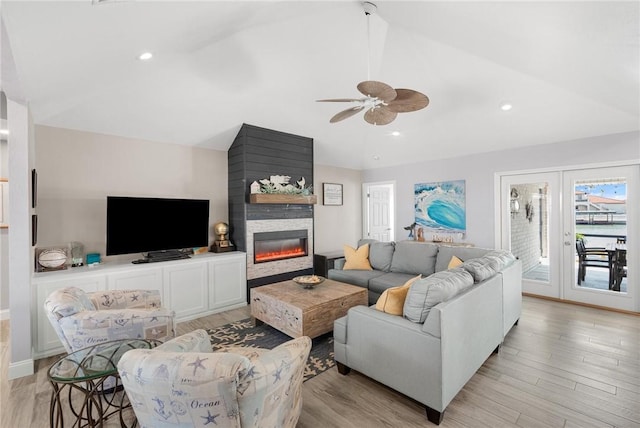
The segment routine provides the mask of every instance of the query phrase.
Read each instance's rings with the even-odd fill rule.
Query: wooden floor
[[[512,329],[499,353],[491,356],[446,409],[441,427],[640,427],[640,317],[573,305],[525,297],[522,316],[518,325]],[[421,405],[353,371],[347,376],[341,376],[334,368],[304,383],[303,389],[303,409],[298,427],[418,427],[433,426],[427,421]],[[0,424],[2,428],[48,426],[49,403],[51,388],[46,379],[47,369],[56,358],[38,360],[35,375],[7,382],[8,348],[8,321],[2,321],[1,328]],[[180,324],[178,330],[179,335],[197,328],[209,328],[247,317],[250,313],[247,307]],[[117,426],[116,421],[110,421],[107,426]]]

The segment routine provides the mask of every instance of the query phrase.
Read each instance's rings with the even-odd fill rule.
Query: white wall
[[[227,220],[227,152],[169,144],[165,144],[44,126],[36,126],[36,153],[38,177],[38,199],[37,212],[39,219],[37,247],[66,244],[71,241],[84,243],[85,252],[99,252],[105,260],[140,258],[139,255],[105,257],[106,195],[210,199],[210,225]],[[179,227],[179,224],[169,224],[163,227]],[[210,230],[210,242],[214,241],[214,234]]]
[[[9,291],[8,278],[8,235],[9,229],[0,229],[0,320],[9,318]],[[0,177],[8,178],[8,147],[7,140],[0,140]],[[7,223],[9,207],[8,190],[3,188],[5,191],[2,196],[3,221]],[[5,182],[4,186],[10,185]]]
[[[362,233],[361,171],[320,165],[314,165],[314,194],[318,195],[318,203],[314,209],[314,225],[315,229],[314,238],[315,253],[319,253],[342,250],[344,244],[355,246]],[[322,183],[337,183],[343,185],[343,206],[323,206],[322,189]]]
[[[362,178],[364,182],[371,182],[395,180],[397,193],[396,230],[402,231],[402,227],[414,222],[414,200],[413,189],[415,183],[455,180],[466,180],[466,209],[467,233],[465,241],[484,247],[491,247],[495,246],[494,207],[494,176],[499,172],[586,165],[609,162],[627,162],[640,159],[640,132],[632,132],[558,143],[487,153],[386,168],[374,169],[363,171]]]

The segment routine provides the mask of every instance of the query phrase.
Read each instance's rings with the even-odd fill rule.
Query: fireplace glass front
[[[295,230],[291,231],[283,231],[254,233],[254,263],[261,263],[300,257],[308,256],[308,239],[307,230]]]

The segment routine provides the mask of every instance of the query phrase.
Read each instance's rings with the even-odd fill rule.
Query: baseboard
[[[9,309],[2,309],[4,310],[0,310],[0,321],[6,320],[10,319],[10,313]]]
[[[608,307],[596,305],[574,301],[561,299],[559,298],[546,296],[523,292],[522,295],[524,296],[542,299],[556,302],[576,305],[591,308],[605,310],[629,315],[640,316],[640,312],[638,312]]]
[[[8,371],[8,379],[10,380],[22,377],[29,376],[34,374],[34,359],[29,359],[9,364]]]

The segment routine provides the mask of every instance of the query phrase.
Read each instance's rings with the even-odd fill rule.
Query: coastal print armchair
[[[161,428],[174,426],[264,427],[295,428],[301,412],[303,375],[311,346],[311,339],[305,336],[286,342],[271,350],[255,348],[228,348],[223,351],[212,352],[209,335],[203,330],[196,330],[171,340],[151,350],[132,350],[125,353],[117,364],[120,377],[139,423],[142,428]]]
[[[123,338],[138,338],[155,339],[163,341],[175,337],[175,326],[174,311],[162,307],[159,290],[118,290],[102,291],[87,293],[78,287],[68,287],[54,291],[49,295],[44,305],[47,316],[68,353],[96,344]]]

